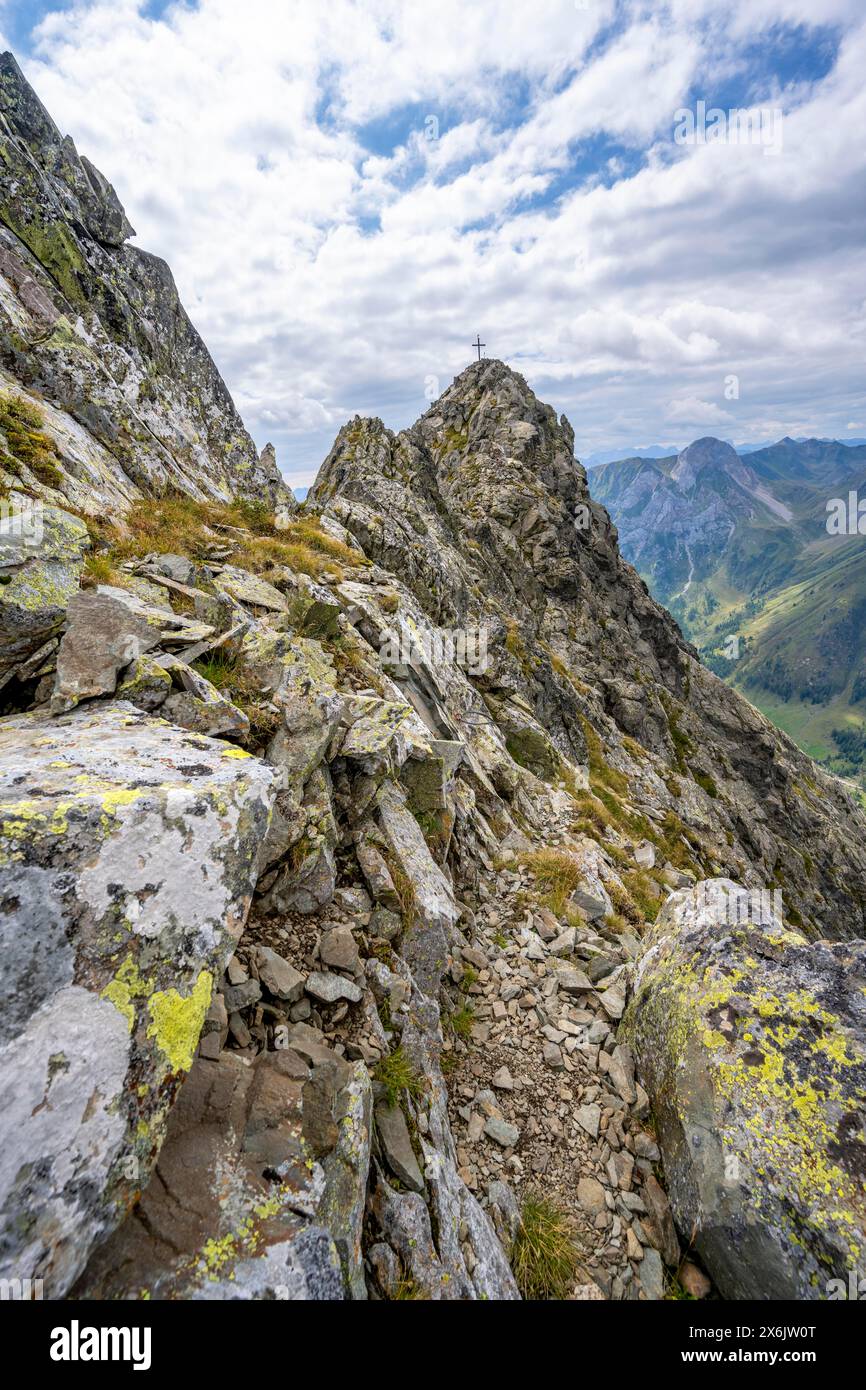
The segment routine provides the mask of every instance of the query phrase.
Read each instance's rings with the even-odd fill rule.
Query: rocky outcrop
[[[522,378],[500,362],[484,360],[467,368],[414,427],[394,435],[378,421],[356,420],[342,430],[309,497],[349,529],[376,561],[399,574],[428,621],[463,645],[463,662],[451,661],[444,691],[423,691],[410,666],[391,670],[409,700],[428,710],[445,737],[449,725],[481,757],[502,738],[510,756],[548,784],[588,763],[594,782],[612,792],[627,805],[604,808],[616,823],[655,827],[683,826],[692,869],[704,876],[722,873],[749,885],[782,890],[787,908],[809,937],[856,935],[866,931],[866,822],[839,781],[827,776],[744,700],[704,668],[670,616],[652,601],[643,582],[621,558],[607,513],[589,496],[585,471],[574,458],[572,428],[536,399]],[[472,656],[480,634],[484,636],[485,663]],[[398,622],[379,622],[396,639]]]
[[[37,675],[57,645],[56,638],[64,622],[68,605],[78,591],[83,559],[90,545],[87,529],[80,519],[58,509],[24,505],[0,517],[0,689],[14,679],[23,683]]]
[[[349,1064],[315,1040],[312,1030],[299,1023],[285,1049],[261,1052],[253,1061],[236,1052],[222,1050],[214,1060],[198,1059],[174,1110],[153,1181],[127,1222],[96,1254],[75,1293],[77,1297],[135,1297],[143,1286],[155,1297],[222,1299],[343,1300],[350,1291],[364,1296],[360,1233],[370,1154],[371,1126],[370,1079],[362,1063]]]
[[[256,876],[256,853],[268,821],[274,778],[271,769],[231,747],[185,733],[118,701],[53,720],[39,713],[0,722],[0,755],[3,1013],[0,1082],[5,1136],[1,1158],[2,1272],[37,1269],[52,1297],[60,1297],[81,1271],[91,1247],[116,1225],[147,1179],[162,1142],[168,1113],[192,1061],[213,988],[242,930]]]
[[[643,944],[627,1026],[640,1074],[651,1098],[673,1211],[681,1231],[689,1235],[721,1293],[729,1299],[818,1299],[828,1297],[832,1280],[859,1282],[866,1274],[864,1255],[866,1148],[863,1119],[866,1103],[866,943],[809,943],[730,880],[714,880],[672,895]]]
[[[8,52],[0,60],[0,391],[36,406],[55,452],[51,470],[41,472],[0,450],[0,483],[94,516],[121,515],[135,498],[172,491],[227,501],[242,495],[288,512],[295,504],[278,471],[272,449],[257,453],[213,361],[181,305],[170,270],[163,261],[127,243],[133,231],[110,183],[58,130]]]

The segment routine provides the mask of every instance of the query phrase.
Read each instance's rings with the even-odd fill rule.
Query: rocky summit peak
[[[743,481],[750,472],[730,443],[708,436],[694,441],[679,454],[670,475],[684,490],[694,487],[706,472],[712,477],[726,474],[738,481]]]
[[[47,179],[56,201],[55,213],[60,213],[66,222],[78,221],[95,240],[112,247],[119,247],[134,233],[113,187],[86,157],[79,156],[71,137],[63,137],[23,75],[13,55],[7,52],[0,55],[0,109],[7,128],[32,156]]]

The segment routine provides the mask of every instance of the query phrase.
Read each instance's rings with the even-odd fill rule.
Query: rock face
[[[502,785],[492,745],[505,743],[509,756],[548,783],[558,780],[564,758],[601,778],[603,762],[620,774],[619,791],[644,821],[684,825],[699,876],[720,872],[767,889],[777,885],[808,936],[857,936],[866,931],[866,822],[838,781],[825,775],[747,703],[703,667],[675,624],[621,557],[608,515],[588,494],[585,471],[574,457],[572,428],[535,397],[522,378],[497,360],[473,363],[413,427],[394,436],[379,420],[357,420],[342,430],[309,497],[329,510],[381,565],[398,572],[431,623],[462,645],[464,660],[443,663],[444,690],[423,690],[411,663],[389,667],[411,701],[438,722],[439,734],[464,739]],[[388,662],[401,634],[399,614],[378,624],[380,648]],[[485,644],[484,670],[469,649],[481,633]],[[457,688],[456,665],[468,676]]]
[[[29,660],[61,629],[70,600],[77,593],[83,558],[90,544],[86,527],[80,519],[55,508],[38,508],[25,504],[0,518],[0,687],[16,676],[26,680]]]
[[[0,57],[0,109],[3,125],[0,171],[0,277],[3,289],[0,313],[0,389],[38,401],[46,430],[58,450],[57,477],[46,483],[26,469],[12,474],[0,458],[0,482],[55,501],[64,498],[78,510],[95,516],[120,515],[134,498],[174,489],[195,497],[228,500],[239,494],[291,511],[295,503],[280,479],[272,449],[259,458],[217,369],[179,301],[173,278],[164,262],[127,243],[133,231],[111,185],[56,127],[8,52]]]
[[[94,1242],[110,1231],[147,1178],[160,1147],[169,1110],[193,1059],[213,986],[241,933],[256,877],[256,852],[267,825],[274,778],[266,766],[214,741],[185,734],[118,702],[53,720],[37,715],[9,718],[0,724],[0,754],[3,1014],[0,1083],[4,1121],[0,1207],[3,1214],[2,1273],[38,1268],[51,1297],[60,1297],[79,1273]]]
[[[718,879],[672,895],[643,946],[627,1026],[640,1072],[652,1100],[671,1202],[680,1231],[694,1234],[694,1244],[721,1293],[729,1299],[826,1299],[831,1280],[866,1277],[864,1250],[866,1146],[862,1119],[866,1110],[866,943],[810,943],[771,914],[750,914],[745,899],[737,912],[737,884]]]
[[[154,1180],[129,1220],[98,1252],[74,1294],[78,1297],[135,1297],[143,1285],[156,1296],[219,1299],[258,1298],[343,1300],[349,1288],[364,1293],[361,1259],[361,1220],[369,1160],[371,1126],[369,1077],[362,1063],[350,1064],[298,1038],[299,1049],[262,1052],[252,1066],[238,1054],[224,1050],[215,1061],[198,1060],[173,1112]],[[310,1101],[314,1091],[326,1102],[332,1130],[325,1135],[313,1122],[324,1110]],[[314,1219],[327,1211],[327,1227]],[[347,1283],[343,1279],[341,1259],[346,1263]]]

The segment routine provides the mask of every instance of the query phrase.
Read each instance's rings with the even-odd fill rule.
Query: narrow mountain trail
[[[609,514],[591,498],[570,425],[502,360],[473,361],[407,430],[357,416],[342,427],[302,508],[283,484],[272,447],[257,452],[161,261],[125,244],[133,233],[112,187],[65,141],[9,54],[0,59],[4,143],[0,239],[0,476],[8,500],[0,517],[0,940],[4,969],[0,1083],[6,1127],[0,1185],[0,1277],[42,1279],[46,1299],[342,1301],[731,1298],[822,1298],[830,1277],[864,1279],[864,1143],[855,1122],[866,1108],[866,821],[845,790],[709,671],[621,553]],[[690,476],[712,453],[708,445],[683,456]]]

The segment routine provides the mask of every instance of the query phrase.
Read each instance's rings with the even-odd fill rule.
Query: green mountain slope
[[[809,753],[866,788],[866,536],[830,535],[827,530],[828,500],[855,492],[866,496],[866,449],[827,441],[784,441],[740,459],[721,441],[701,440],[673,459],[628,459],[592,470],[590,485],[619,528],[621,548],[702,653],[706,664],[740,691]]]

